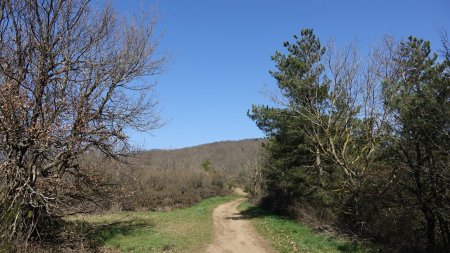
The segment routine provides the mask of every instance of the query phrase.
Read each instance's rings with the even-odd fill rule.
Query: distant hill
[[[247,139],[238,141],[225,141],[206,144],[182,149],[141,151],[127,158],[125,164],[111,159],[105,159],[94,153],[82,160],[81,167],[101,177],[103,185],[112,187],[109,197],[96,200],[96,206],[88,205],[94,209],[100,206],[105,210],[164,210],[176,207],[189,206],[205,198],[222,195],[230,194],[230,187],[237,185],[245,189],[252,185],[252,174],[262,150],[263,139]]]
[[[210,143],[192,147],[170,150],[155,150],[140,152],[133,161],[141,166],[145,166],[147,169],[166,170],[193,170],[202,169],[202,163],[208,161],[210,168],[223,171],[237,171],[250,166],[256,162],[262,148],[263,139],[246,139],[237,141],[225,141]]]

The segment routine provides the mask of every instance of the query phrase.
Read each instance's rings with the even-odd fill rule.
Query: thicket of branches
[[[273,58],[277,70],[270,72],[277,82],[279,93],[271,96],[277,107],[255,106],[249,115],[269,137],[266,147],[266,159],[259,173],[266,194],[261,202],[274,209],[303,218],[313,215],[340,229],[376,240],[393,250],[403,251],[422,250],[429,252],[448,251],[450,247],[450,84],[450,68],[449,45],[446,35],[442,35],[443,49],[437,54],[432,52],[429,42],[412,37],[400,42],[386,36],[380,46],[372,49],[368,57],[360,57],[355,44],[338,50],[332,42],[324,47],[311,30],[305,29],[293,43],[285,42],[286,53],[276,52]]]
[[[126,19],[121,19],[110,5],[94,7],[89,0],[1,0],[0,5],[0,242],[24,242],[44,236],[48,231],[45,225],[70,207],[70,200],[77,200],[89,185],[94,190],[101,181],[86,168],[80,168],[77,158],[88,152],[99,152],[111,157],[116,157],[127,150],[127,137],[124,129],[150,130],[161,126],[155,110],[156,102],[151,98],[152,84],[142,82],[140,77],[159,74],[166,58],[155,53],[157,42],[152,39],[156,20],[145,16]]]

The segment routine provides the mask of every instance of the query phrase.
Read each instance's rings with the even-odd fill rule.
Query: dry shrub
[[[84,157],[79,166],[87,168],[100,178],[93,190],[86,191],[88,201],[77,203],[78,211],[106,211],[111,212],[125,210],[169,210],[175,208],[190,206],[205,198],[232,193],[230,188],[238,186],[246,189],[251,182],[251,171],[255,167],[261,148],[262,140],[244,140],[240,141],[232,141],[220,142],[175,150],[157,150],[134,153],[120,161],[109,159],[98,153],[92,153]]]
[[[220,177],[200,171],[191,170],[187,171],[172,172],[151,170],[145,176],[136,181],[128,196],[116,199],[121,205],[123,210],[169,210],[173,208],[178,208],[192,205],[205,198],[220,195],[231,193],[224,183],[218,183],[225,177]]]

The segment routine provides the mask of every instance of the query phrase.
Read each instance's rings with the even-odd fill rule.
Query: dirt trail
[[[209,245],[205,252],[210,253],[248,253],[252,252],[263,253],[275,253],[275,252],[264,239],[259,236],[247,218],[242,216],[237,209],[237,206],[246,199],[241,198],[221,205],[216,208],[213,213],[213,217],[215,230],[215,236],[213,244]]]

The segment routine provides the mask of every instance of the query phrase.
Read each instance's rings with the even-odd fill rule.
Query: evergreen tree
[[[395,60],[400,74],[398,79],[393,82],[384,82],[384,91],[388,108],[392,110],[393,120],[391,125],[395,131],[392,137],[394,145],[398,155],[396,156],[402,176],[407,180],[405,189],[411,193],[415,200],[412,204],[421,211],[426,222],[426,233],[428,241],[428,251],[432,252],[435,250],[436,234],[443,236],[439,241],[443,241],[446,248],[450,249],[450,229],[449,225],[450,219],[449,215],[450,211],[450,161],[449,157],[450,143],[449,131],[450,127],[450,91],[449,64],[447,60],[440,64],[437,60],[437,55],[431,53],[430,42],[411,37],[406,42],[402,42]]]
[[[251,119],[255,121],[258,127],[265,132],[269,139],[265,146],[267,153],[263,173],[271,206],[279,210],[283,210],[298,201],[307,200],[309,204],[328,205],[334,198],[330,196],[331,191],[325,191],[324,187],[330,188],[335,181],[330,180],[325,184],[326,178],[323,174],[324,162],[316,153],[315,147],[305,134],[311,123],[299,111],[305,111],[312,106],[320,110],[325,107],[328,90],[327,80],[322,80],[324,69],[321,63],[321,58],[325,51],[311,29],[301,30],[301,38],[294,36],[296,43],[285,42],[284,46],[289,53],[284,54],[277,51],[272,58],[276,63],[277,71],[269,71],[277,82],[278,86],[286,100],[282,108],[273,108],[265,106],[253,106],[252,111],[249,115]]]

